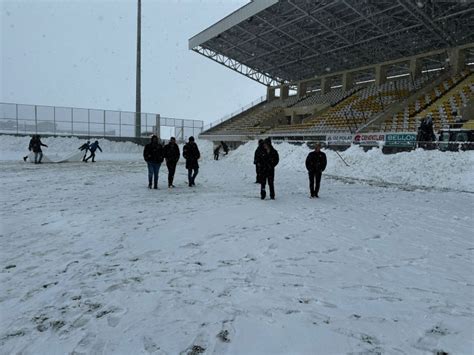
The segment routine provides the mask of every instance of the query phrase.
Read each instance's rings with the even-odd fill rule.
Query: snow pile
[[[373,149],[367,152],[358,146],[354,145],[347,150],[339,153],[350,166],[346,166],[337,153],[331,150],[325,150],[328,160],[326,174],[341,177],[369,180],[397,184],[474,191],[474,151],[458,152],[442,152],[437,150],[427,151],[421,149],[389,155],[383,154],[380,149]],[[310,150],[306,145],[293,145],[285,142],[274,144],[280,155],[280,163],[278,169],[288,169],[300,173],[306,173],[305,160]],[[253,155],[258,142],[250,142],[233,151],[230,158],[239,164],[248,164],[253,162]]]
[[[97,140],[104,153],[96,152],[97,160],[131,160],[142,159],[143,146],[130,142],[118,142],[100,138],[90,138],[91,143]],[[49,147],[43,149],[44,155],[54,161],[59,160],[65,157],[78,152],[78,148],[87,141],[87,139],[75,137],[45,137],[40,140]],[[19,160],[28,153],[28,147],[31,137],[27,136],[18,137],[18,136],[1,135],[0,138],[0,160]],[[196,141],[201,151],[204,160],[212,158],[212,142],[206,141]],[[180,145],[181,152],[183,146]]]

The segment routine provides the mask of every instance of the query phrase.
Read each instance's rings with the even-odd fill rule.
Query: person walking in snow
[[[44,147],[48,147],[47,145],[42,143],[39,135],[33,135],[31,141],[30,139],[29,147],[28,149],[34,153],[34,163],[37,164],[41,164],[42,162],[43,155],[41,147],[44,146]],[[24,156],[24,161],[27,161],[26,160]]]
[[[86,162],[90,159],[92,158],[92,162],[95,162],[95,153],[98,148],[102,153],[102,150],[100,146],[98,141],[93,142],[95,143],[90,144],[89,148],[90,154],[90,156],[83,161]]]
[[[188,179],[189,187],[195,186],[195,179],[198,174],[199,170],[199,166],[198,161],[200,158],[200,153],[197,144],[196,144],[193,136],[190,136],[188,142],[183,149],[183,156],[186,160],[186,168],[188,171]]]
[[[275,168],[279,162],[279,155],[272,145],[270,138],[265,138],[263,145],[263,149],[258,153],[256,161],[260,168],[261,200],[265,199],[266,195],[266,183],[268,182],[270,193],[270,197],[272,200],[275,199],[274,181]]]
[[[319,190],[322,173],[326,168],[327,162],[326,154],[320,150],[321,146],[318,142],[315,147],[314,151],[310,152],[307,157],[305,164],[308,172],[309,180],[310,194],[311,198],[318,197]]]
[[[158,177],[160,168],[162,163],[164,159],[164,155],[163,146],[159,143],[158,138],[155,134],[151,138],[151,142],[146,145],[144,149],[143,155],[144,159],[147,163],[148,171],[148,188],[152,190],[152,180],[153,182],[153,189],[158,189]]]
[[[223,149],[224,153],[224,155],[227,155],[229,151],[229,148],[227,144],[223,141],[221,141],[221,145]]]
[[[166,159],[166,163],[168,170],[168,188],[174,188],[173,182],[177,163],[180,157],[180,152],[179,147],[176,143],[175,137],[171,137],[169,143],[165,145],[164,150],[164,158]]]
[[[218,145],[214,150],[214,160],[218,160],[219,158],[220,151],[221,145]]]
[[[90,147],[90,141],[87,141],[87,142],[83,144],[78,148],[80,151],[84,151],[85,152],[83,157],[82,161],[85,161],[86,157]]]
[[[257,157],[260,155],[264,148],[263,147],[263,139],[259,139],[257,149],[255,150],[254,157],[254,164],[256,168],[256,179],[255,183],[260,183],[260,167],[257,161]]]

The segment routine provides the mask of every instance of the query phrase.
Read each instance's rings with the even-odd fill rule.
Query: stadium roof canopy
[[[244,75],[266,85],[296,81],[383,62],[474,42],[474,2],[470,0],[321,0],[257,0],[247,4],[189,40],[189,48]]]

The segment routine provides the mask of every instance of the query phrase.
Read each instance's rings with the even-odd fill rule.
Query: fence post
[[[121,133],[122,119],[122,111],[119,111],[119,137],[121,137]]]
[[[86,110],[88,111],[88,131],[87,129],[88,133],[88,137],[90,140],[90,109]]]
[[[53,106],[53,133],[55,137],[56,135],[56,108],[57,107]]]
[[[74,128],[73,124],[74,120],[74,111],[72,107],[71,110],[71,135],[75,134],[74,133]]]
[[[105,139],[106,133],[106,110],[103,110],[103,136]]]
[[[17,135],[19,132],[19,126],[18,111],[18,104],[15,104],[16,112],[16,121],[17,131]]]
[[[35,107],[35,133],[38,134],[37,119],[37,105],[33,106]]]

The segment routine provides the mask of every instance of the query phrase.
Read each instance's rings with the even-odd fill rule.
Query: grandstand
[[[474,23],[473,18],[474,4],[466,1],[438,2],[425,0],[371,1],[344,0],[340,1],[266,0],[250,2],[189,40],[190,49],[266,86],[266,100],[222,122],[212,125],[201,134],[202,138],[218,141],[242,141],[263,137],[322,137],[333,134],[353,134],[376,132],[416,132],[421,120],[431,114],[436,130],[453,123],[458,119],[471,120],[474,92]]]

